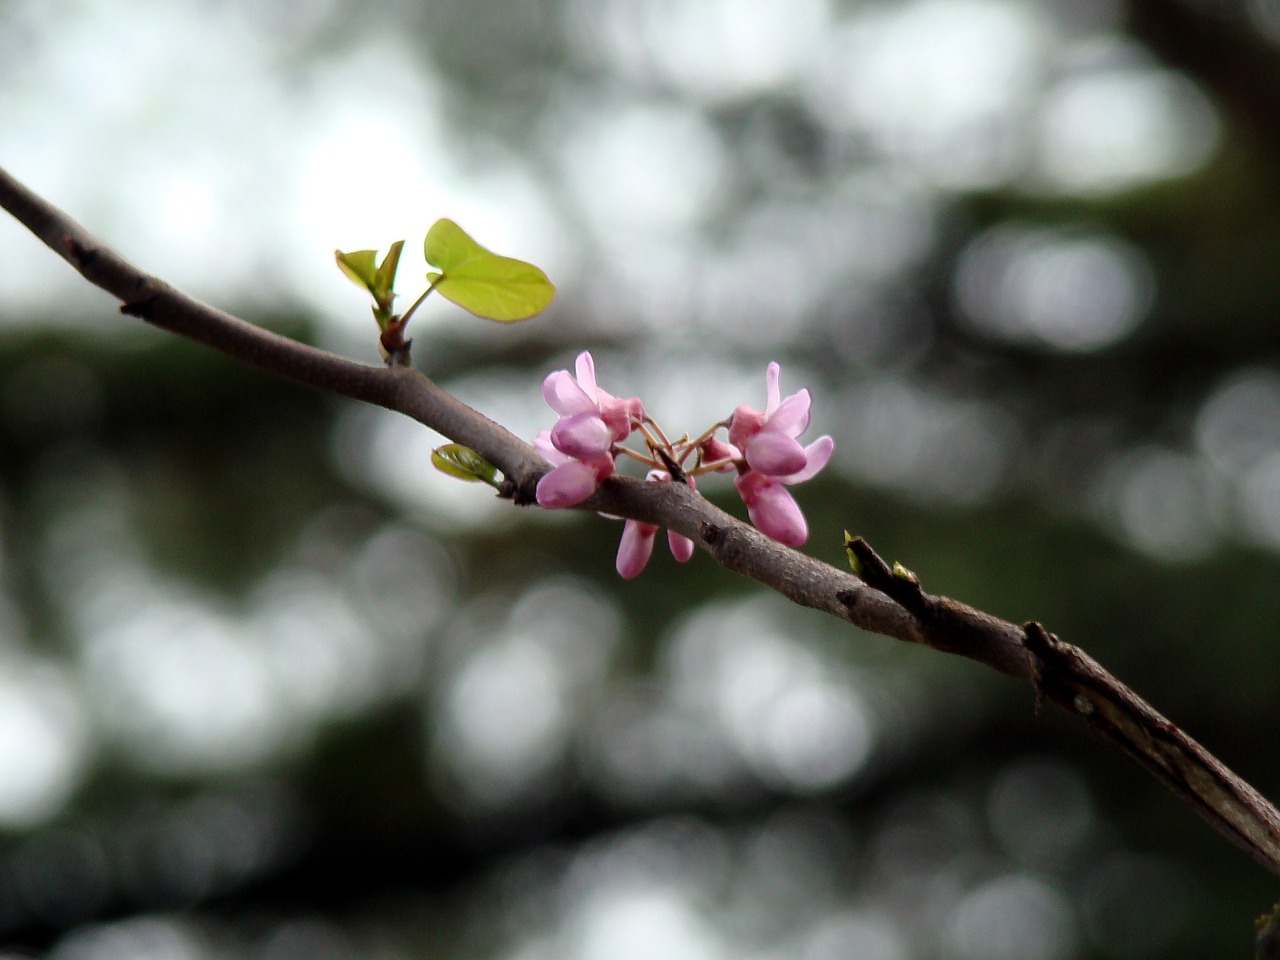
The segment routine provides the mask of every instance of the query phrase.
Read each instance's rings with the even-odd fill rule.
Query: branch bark
[[[579,508],[645,521],[685,534],[725,568],[750,578],[792,600],[872,632],[968,658],[1033,685],[1038,701],[1045,698],[1075,715],[1138,762],[1208,822],[1275,875],[1280,875],[1280,813],[1257,791],[1078,648],[1065,643],[1034,622],[1019,626],[945,597],[927,594],[912,573],[890,567],[861,539],[849,542],[862,577],[837,569],[783,545],[714,506],[683,484],[657,484],[611,477]],[[89,281],[121,301],[120,310],[164,330],[198,341],[241,361],[308,386],[395,410],[480,453],[504,472],[504,494],[518,504],[532,504],[536,482],[550,467],[530,445],[409,368],[363,365],[264,330],[192,298],[134,266],[66,215],[0,168],[0,204]]]

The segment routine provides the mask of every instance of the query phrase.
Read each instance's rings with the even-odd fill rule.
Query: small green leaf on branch
[[[427,262],[439,270],[426,274],[434,289],[449,300],[478,316],[503,322],[511,322],[528,318],[545,308],[555,294],[555,288],[542,270],[531,263],[493,253],[479,244],[450,219],[439,219],[430,229],[425,238],[424,252]]]
[[[376,250],[361,250],[349,252],[335,250],[335,259],[339,268],[350,280],[370,293],[374,301],[373,313],[379,328],[385,332],[392,318],[392,309],[395,297],[394,290],[394,281],[404,241],[400,240],[393,243],[379,265]]]
[[[392,244],[375,274],[372,290],[381,303],[385,296],[389,305],[404,241],[399,239]]]
[[[451,443],[432,450],[431,461],[434,467],[446,475],[469,482],[484,482],[496,488],[500,486],[497,468],[482,457],[474,450],[461,444]]]
[[[893,576],[899,579],[904,580],[914,585],[919,585],[919,579],[917,575],[899,562],[895,561],[892,568]]]
[[[361,250],[349,252],[335,250],[335,258],[338,266],[347,277],[355,284],[367,290],[373,290],[378,270],[376,260],[377,250]]]
[[[855,575],[862,579],[865,579],[863,568],[853,548],[853,545],[857,539],[845,529],[844,534],[844,546],[851,568]]]

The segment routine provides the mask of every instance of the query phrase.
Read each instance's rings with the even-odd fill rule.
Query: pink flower
[[[655,525],[633,520],[626,520],[616,559],[616,571],[625,579],[632,579],[642,572],[652,554],[655,537],[659,528]],[[694,546],[692,540],[668,530],[668,544],[674,558],[681,563],[688,561],[693,554]],[[645,479],[652,481],[664,481],[672,479],[666,471],[654,470]],[[688,485],[693,486],[693,478],[687,478]]]
[[[625,454],[652,465],[647,481],[670,482],[677,478],[693,487],[695,475],[716,471],[737,470],[735,485],[755,526],[768,536],[793,547],[804,543],[809,535],[805,517],[787,488],[815,476],[829,462],[834,446],[831,436],[823,436],[804,447],[797,438],[809,427],[811,399],[805,388],[781,399],[779,364],[770,361],[766,369],[766,406],[763,412],[746,405],[737,406],[729,420],[715,424],[692,441],[686,433],[673,441],[646,414],[639,398],[620,399],[598,388],[591,354],[585,351],[577,356],[574,376],[564,369],[549,374],[542,383],[542,395],[559,417],[553,429],[539,433],[533,446],[553,467],[537,482],[537,503],[550,508],[576,506],[591,497],[601,482],[614,474],[617,457]],[[616,558],[616,569],[624,579],[638,576],[651,558],[659,526],[626,519]],[[676,561],[686,562],[694,551],[694,541],[668,530],[668,544]],[[638,427],[643,434],[645,452],[638,452],[620,444]],[[727,442],[715,436],[727,424]],[[697,455],[693,467],[685,466],[689,457]]]
[[[748,465],[754,470],[770,476],[787,476],[803,470],[806,464],[805,450],[795,438],[808,427],[811,401],[808,389],[803,389],[781,401],[779,385],[780,367],[776,362],[769,362],[766,372],[766,409],[762,412],[745,405],[738,406],[731,418],[729,429],[729,442],[743,451]]]
[[[742,459],[742,454],[739,449],[711,436],[700,445],[700,452],[701,460],[704,464],[723,463],[715,469],[722,472],[734,469],[734,462]]]
[[[596,384],[593,358],[584,350],[576,359],[576,378],[564,370],[554,371],[543,380],[542,393],[545,400],[560,417],[550,434],[550,442],[559,451],[580,460],[588,460],[608,454],[613,443],[624,440],[644,417],[643,406],[638,398],[620,399],[600,389]]]
[[[755,469],[748,469],[735,479],[735,486],[747,507],[750,520],[761,532],[789,546],[799,546],[807,540],[808,528],[803,514],[786,487],[812,478],[828,463],[834,447],[832,437],[824,435],[803,449],[804,465],[798,472],[784,476],[772,476]]]
[[[541,506],[549,508],[560,508],[576,505],[592,495],[600,481],[612,475],[615,467],[613,458],[607,454],[587,460],[576,459],[555,449],[549,431],[541,431],[533,443],[536,451],[553,464],[554,468],[540,479],[536,488],[536,499]]]

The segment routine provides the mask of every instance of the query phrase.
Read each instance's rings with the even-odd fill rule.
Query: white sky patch
[[[579,0],[571,5],[571,35],[579,39],[579,54],[609,70],[617,71],[642,84],[658,83],[667,85],[712,104],[767,92],[801,77],[830,24],[830,4],[824,0],[606,0]]]
[[[62,670],[50,664],[38,663],[6,655],[0,663],[0,826],[25,828],[52,818],[61,810],[82,776],[90,744],[88,720],[77,689]]]
[[[433,543],[408,532],[386,544],[378,533],[339,572],[285,563],[263,580],[242,606],[157,572],[132,527],[132,490],[105,458],[86,457],[77,462],[69,458],[46,492],[62,510],[49,527],[38,554],[44,578],[66,598],[79,683],[74,694],[104,740],[119,748],[141,768],[179,774],[243,770],[305,739],[317,726],[404,688],[417,678],[425,634],[443,614],[413,606],[419,599],[438,604],[454,573],[446,557],[441,572],[415,571],[394,578],[407,589],[421,588],[409,604],[379,599],[377,585],[366,582],[385,564],[384,549],[397,548],[397,563],[431,558]],[[413,615],[422,628],[414,632],[396,621]]]
[[[106,726],[121,740],[139,765],[156,770],[199,771],[234,770],[259,762],[282,744],[290,712],[283,702],[283,692],[265,654],[234,623],[187,597],[157,595],[133,616],[102,629],[85,641],[82,663],[87,682],[97,694]]]
[[[717,132],[698,111],[680,105],[622,103],[615,109],[584,114],[566,130],[564,147],[564,180],[570,194],[602,242],[618,243],[634,232],[662,237],[679,237],[700,224],[712,211],[727,172],[727,158]]]
[[[838,401],[829,403],[831,410],[855,410],[858,415],[830,425],[836,442],[834,458],[836,466],[854,476],[903,492],[924,502],[983,503],[1000,490],[1021,434],[1017,420],[998,404],[978,399],[952,398],[894,378],[879,378],[855,384]]]
[[[829,788],[853,777],[868,761],[875,742],[875,718],[856,678],[773,628],[770,616],[761,617],[758,605],[716,606],[690,617],[675,630],[667,657],[674,703],[709,722],[759,778],[802,792]]]
[[[956,270],[955,293],[962,314],[977,331],[1008,342],[1039,345],[1063,351],[1078,352],[1100,349],[1126,337],[1145,318],[1153,296],[1152,272],[1141,249],[1099,230],[1050,228],[1012,223],[999,225],[976,238],[963,252]]]
[[[569,269],[568,248],[543,196],[519,160],[492,149],[479,169],[466,166],[443,125],[439,92],[432,74],[402,38],[357,41],[347,50],[312,61],[292,61],[286,47],[269,41],[241,17],[220,15],[204,4],[139,1],[125,10],[117,0],[97,0],[64,12],[55,29],[43,23],[23,71],[0,75],[0,151],[9,170],[75,216],[137,264],[197,296],[229,306],[304,302],[335,335],[363,337],[373,351],[367,300],[335,269],[332,252],[407,240],[399,287],[411,299],[426,287],[421,241],[433,220],[449,215],[492,250],[536,260],[554,276]],[[14,223],[0,227],[0,293],[7,321],[96,325],[116,337],[136,333],[138,325],[104,321],[115,310],[105,295],[92,290]],[[445,312],[434,303],[421,316],[420,325]]]
[[[659,957],[669,960],[719,960],[730,955],[727,946],[698,910],[681,892],[654,885],[647,888],[638,886],[630,889],[613,886],[585,899],[571,916],[565,956],[577,960],[647,960]]]
[[[1047,90],[1038,110],[1036,129],[1039,179],[1049,191],[1066,194],[1103,195],[1126,191],[1150,182],[1184,176],[1197,170],[1212,156],[1220,137],[1220,124],[1208,99],[1190,79],[1176,72],[1149,65],[1134,51],[1116,47],[1109,52],[1118,63],[1102,66],[1086,62],[1079,70],[1069,70]],[[1092,52],[1106,56],[1106,48]]]
[[[586,585],[554,580],[537,585],[517,602],[502,625],[489,636],[468,644],[475,647],[446,675],[430,725],[430,761],[434,773],[448,780],[443,785],[465,811],[487,810],[526,800],[548,786],[548,777],[568,760],[585,699],[599,694],[610,654],[617,641],[617,611]],[[462,614],[459,635],[465,636],[465,622],[484,613]],[[492,606],[492,599],[476,604],[484,610]]]
[[[919,0],[909,4],[869,8],[845,25],[825,51],[825,60],[808,96],[812,110],[838,128],[866,131],[886,153],[910,159],[942,186],[970,187],[997,184],[1014,172],[1018,158],[1012,139],[1035,95],[1047,49],[1047,29],[1032,5],[992,0]]]

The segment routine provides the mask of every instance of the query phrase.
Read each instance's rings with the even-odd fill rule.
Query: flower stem
[[[418,297],[402,315],[400,319],[400,326],[405,325],[418,308],[433,291],[439,283],[445,279],[445,275],[443,273],[432,281],[425,291]]]
[[[627,455],[643,463],[652,468],[659,469],[664,468],[664,464],[658,460],[644,455],[627,447],[621,446],[615,446],[613,449],[614,453]]]

